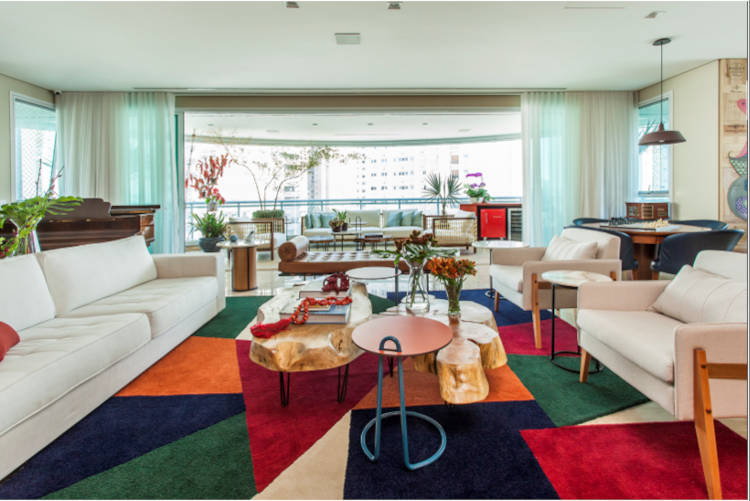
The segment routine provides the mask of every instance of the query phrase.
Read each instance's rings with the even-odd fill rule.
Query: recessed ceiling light
[[[429,125],[428,122],[422,122],[422,126],[426,126]]]
[[[319,125],[318,123],[312,123],[312,126],[316,126],[315,127]]]
[[[461,128],[463,129],[458,129],[458,132],[464,133],[467,132],[469,132],[473,129],[469,128]]]
[[[389,10],[400,10],[400,2],[389,2],[388,9]]]
[[[299,4],[295,1],[287,1],[286,4],[286,8],[291,8],[295,9],[299,8]]]
[[[359,45],[361,42],[361,34],[359,33],[349,32],[351,33],[334,33],[337,45]]]
[[[275,129],[267,129],[266,132],[269,133],[279,133],[279,130]]]
[[[375,124],[372,122],[368,122],[367,124],[368,126],[372,126]]]
[[[212,127],[216,124],[213,123],[208,123],[207,126]]]
[[[665,13],[665,11],[661,10],[656,10],[649,13],[649,14],[645,16],[645,19],[654,19],[659,15]]]

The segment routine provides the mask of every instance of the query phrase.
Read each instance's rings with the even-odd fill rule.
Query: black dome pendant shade
[[[671,38],[660,38],[653,42],[653,46],[660,46],[660,123],[656,131],[644,134],[640,140],[639,145],[644,146],[673,144],[685,142],[686,140],[682,134],[676,130],[665,130],[663,123],[663,46],[671,42]]]

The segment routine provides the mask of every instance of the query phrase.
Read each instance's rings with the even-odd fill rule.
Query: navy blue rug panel
[[[111,398],[33,457],[11,475],[0,483],[0,499],[38,498],[118,465],[245,411],[243,396],[239,394],[212,394],[206,395],[164,396],[154,397],[117,397]]]
[[[444,427],[447,437],[446,451],[434,463],[415,471],[404,468],[399,417],[391,417],[383,420],[380,459],[376,462],[369,461],[360,447],[360,435],[366,423],[376,415],[373,409],[352,410],[349,451],[344,491],[344,499],[525,499],[559,499],[558,495],[548,480],[519,431],[523,429],[551,428],[555,425],[534,401],[521,402],[498,402],[456,406],[416,406],[407,409],[423,413],[435,419]],[[407,421],[411,462],[422,460],[436,451],[440,441],[439,434],[431,424],[410,417]],[[374,451],[374,427],[368,432],[368,446]]]
[[[472,301],[482,305],[488,308],[493,312],[498,326],[512,325],[522,323],[528,323],[532,321],[531,312],[524,310],[505,299],[501,299],[498,312],[494,312],[494,302],[493,298],[485,296],[485,292],[489,289],[464,289],[461,294],[461,300],[466,301]],[[440,299],[447,299],[445,291],[439,290],[430,291],[430,294]],[[540,315],[542,320],[551,318],[551,313],[547,310],[542,310]],[[389,291],[387,299],[394,300],[394,293]],[[399,300],[405,296],[406,292],[399,292]]]

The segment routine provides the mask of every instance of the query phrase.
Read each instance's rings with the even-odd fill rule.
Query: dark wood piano
[[[72,211],[61,215],[51,215],[43,219],[37,227],[37,234],[41,250],[46,250],[114,240],[139,234],[143,235],[148,246],[154,239],[154,216],[160,205],[113,205],[99,198],[87,198]]]

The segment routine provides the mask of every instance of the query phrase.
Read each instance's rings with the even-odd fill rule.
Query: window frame
[[[10,154],[11,158],[10,167],[10,202],[14,202],[19,201],[16,182],[18,177],[16,159],[16,128],[15,107],[16,101],[21,101],[31,105],[42,107],[56,114],[56,109],[54,101],[50,103],[46,101],[31,97],[15,91],[11,91],[9,95],[10,103]],[[57,142],[57,127],[56,125],[55,136],[55,142]],[[55,167],[54,157],[52,169],[56,168]]]
[[[637,186],[636,193],[639,198],[654,199],[664,199],[671,200],[674,189],[673,162],[674,164],[673,145],[659,145],[660,148],[669,147],[669,153],[668,169],[669,173],[669,186],[667,191],[641,191],[639,187],[640,185],[640,158],[638,158],[637,165],[637,174],[636,172]],[[668,128],[673,128],[673,91],[669,90],[650,98],[638,102],[636,113],[638,114],[641,108],[658,102],[662,99],[668,103]],[[637,119],[636,121],[636,127],[638,127]],[[640,135],[636,137],[640,140]]]

